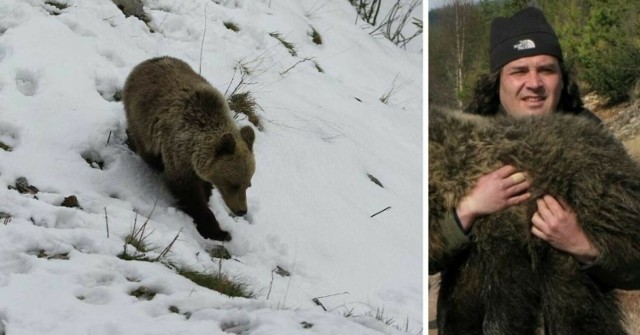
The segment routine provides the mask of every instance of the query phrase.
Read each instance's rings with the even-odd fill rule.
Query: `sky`
[[[428,0],[428,9],[430,10],[436,8],[441,7],[449,0]]]
[[[407,51],[353,23],[355,11],[347,1],[288,0],[266,1],[155,0],[144,2],[149,24],[133,16],[126,16],[109,0],[64,0],[68,6],[54,6],[42,0],[0,0],[0,223],[0,303],[0,326],[0,334],[300,334],[311,328],[317,334],[418,334],[423,331],[422,116],[422,55],[419,50]],[[202,239],[189,216],[177,208],[161,174],[152,170],[125,145],[127,122],[119,96],[130,69],[145,60],[164,55],[184,60],[222,93],[251,92],[262,127],[253,126],[243,114],[233,115],[237,126],[252,125],[256,133],[254,150],[257,168],[247,195],[250,212],[243,217],[232,216],[216,189],[208,205],[232,240],[224,243]],[[178,273],[178,269],[225,275],[247,284],[255,293],[253,298],[232,298],[196,284]],[[126,238],[148,221],[144,235],[147,248],[136,251]],[[211,254],[221,246],[229,252],[230,259],[217,258]],[[62,207],[64,199],[74,195],[79,207]],[[153,261],[127,260],[120,256],[125,249],[135,257]],[[314,43],[310,35],[314,29],[322,36],[322,43]],[[231,22],[240,28],[237,32],[227,28]]]

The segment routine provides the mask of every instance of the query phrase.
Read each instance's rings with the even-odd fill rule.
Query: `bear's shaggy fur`
[[[520,119],[501,117],[491,118],[433,109],[429,114],[429,262],[442,270],[438,306],[438,325],[441,335],[458,334],[533,334],[543,321],[549,334],[571,335],[600,334],[626,334],[622,324],[622,315],[613,291],[602,288],[580,269],[580,265],[572,256],[557,250],[531,234],[531,218],[537,207],[535,201],[546,193],[563,200],[576,212],[581,227],[601,253],[599,261],[605,268],[619,269],[640,254],[640,168],[628,155],[622,145],[602,126],[587,118],[557,113],[550,115]],[[532,179],[531,200],[494,214],[477,218],[472,228],[470,245],[450,259],[444,259],[444,239],[438,222],[457,205],[478,178],[505,164],[511,164],[519,170],[528,172]]]
[[[208,200],[211,194],[212,185],[218,188],[227,206],[235,215],[244,215],[247,211],[246,191],[256,168],[252,150],[255,135],[250,125],[239,129],[231,118],[230,111],[224,96],[193,70],[186,62],[170,57],[161,57],[145,61],[135,67],[127,78],[123,91],[123,99],[128,125],[129,140],[132,147],[149,165],[160,171],[164,171],[164,178],[170,190],[178,201],[178,206],[193,218],[198,230],[203,237],[219,240],[231,240],[230,234],[221,229],[214,215],[208,207]]]

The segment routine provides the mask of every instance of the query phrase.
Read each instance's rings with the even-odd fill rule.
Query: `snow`
[[[0,211],[11,217],[0,221],[0,334],[419,334],[423,332],[422,179],[422,54],[400,49],[385,39],[373,37],[354,22],[356,12],[346,0],[328,0],[320,7],[315,0],[221,0],[146,0],[144,9],[151,19],[149,26],[133,16],[127,17],[109,0],[58,0],[70,6],[60,11],[43,0],[0,0],[0,141],[12,149],[0,149]],[[216,190],[208,203],[223,228],[231,233],[233,240],[223,244],[233,257],[227,261],[211,257],[208,251],[221,243],[201,238],[188,215],[175,208],[161,177],[126,147],[126,123],[122,103],[113,99],[133,67],[145,59],[165,55],[183,59],[221,91],[230,94],[241,80],[240,63],[248,70],[239,91],[251,91],[260,107],[257,112],[265,129],[256,132],[255,150],[257,169],[248,192],[249,213],[244,217],[232,217]],[[246,282],[256,294],[256,298],[232,298],[193,283],[166,264],[212,273],[221,272]],[[161,262],[129,261],[118,258],[135,223],[139,227],[149,216],[147,241],[151,248],[146,255]],[[39,189],[37,194],[22,194],[12,188],[20,176]],[[150,301],[130,295],[141,286],[157,293]],[[76,195],[81,209],[60,207],[64,197]],[[295,46],[296,57],[271,35],[273,31]],[[323,43],[316,46],[309,35],[312,27],[320,33]],[[241,29],[237,32],[227,29],[222,22],[233,22]],[[178,235],[178,239],[165,256],[159,255]],[[274,273],[277,266],[291,273],[289,277]],[[384,187],[373,184],[367,175],[376,177]],[[240,115],[238,125],[250,124]],[[391,91],[388,102],[379,99]]]

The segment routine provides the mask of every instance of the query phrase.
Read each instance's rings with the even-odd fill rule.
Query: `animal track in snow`
[[[93,288],[85,288],[80,291],[75,295],[77,299],[89,304],[96,305],[104,305],[108,303],[113,300],[113,295],[111,291],[106,287],[95,287]]]
[[[118,68],[122,68],[126,66],[126,63],[123,58],[119,55],[117,51],[113,49],[108,49],[100,48],[99,53],[100,55],[112,63]]]
[[[114,77],[101,75],[97,75],[96,81],[95,82],[98,93],[106,100],[112,102],[119,102],[121,99],[121,90],[118,85],[118,80]]]
[[[13,151],[19,143],[18,129],[8,123],[0,122],[0,150],[9,151]]]
[[[31,70],[22,69],[17,71],[16,78],[16,84],[17,88],[20,92],[26,96],[32,96],[36,94],[38,90],[39,86],[39,75]]]
[[[4,60],[11,51],[11,48],[8,46],[4,44],[0,44],[0,62]]]
[[[75,33],[80,36],[94,38],[98,36],[95,31],[85,25],[83,25],[77,20],[68,16],[61,16],[61,22],[66,25],[69,29]]]
[[[97,151],[91,150],[87,150],[81,154],[82,157],[92,168],[96,169],[103,170],[104,168],[105,163],[101,156]]]

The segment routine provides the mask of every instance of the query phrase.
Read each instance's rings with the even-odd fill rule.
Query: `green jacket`
[[[471,237],[466,235],[459,224],[454,217],[453,211],[449,211],[447,215],[439,222],[431,222],[430,225],[438,224],[445,241],[446,246],[440,254],[429,253],[429,258],[428,271],[430,276],[446,269],[448,265],[448,261],[468,246],[471,242]],[[633,264],[628,264],[622,268],[614,269],[608,269],[601,266],[600,257],[594,263],[583,265],[582,270],[602,286],[611,289],[618,289],[631,290],[640,289],[640,254]]]

